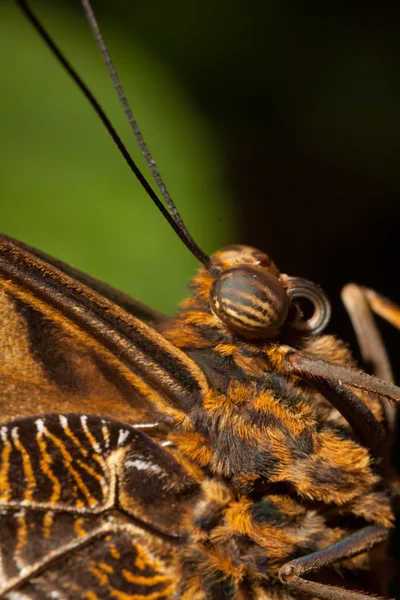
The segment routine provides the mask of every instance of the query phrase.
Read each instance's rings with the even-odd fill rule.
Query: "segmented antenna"
[[[181,240],[194,256],[208,269],[210,265],[210,259],[199,247],[195,242],[185,226],[181,217],[164,184],[159,172],[143,138],[128,103],[118,76],[115,70],[98,25],[88,0],[80,0],[99,47],[126,115],[148,165],[170,211],[162,203],[132,158],[106,114],[88,87],[69,62],[38,19],[32,11],[26,0],[16,0],[23,13],[34,27],[54,55],[85,96],[99,117],[114,141],[118,149],[144,189]]]
[[[170,196],[159,171],[143,137],[137,122],[134,116],[115,68],[101,32],[92,8],[88,0],[80,0],[89,24],[91,28],[97,44],[101,52],[103,59],[129,123],[148,166],[172,215],[190,239],[190,236],[175,205]]]

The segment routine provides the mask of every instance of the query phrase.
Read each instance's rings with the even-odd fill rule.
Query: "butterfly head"
[[[296,278],[281,274],[268,255],[254,248],[242,245],[227,246],[211,256],[209,269],[202,269],[195,281],[198,295],[207,302],[212,313],[232,332],[250,338],[264,338],[274,336],[283,326],[303,334],[314,335],[321,332],[327,325],[330,315],[330,303],[323,291],[316,285],[304,279]],[[311,314],[305,318],[302,307],[306,301],[311,305]]]

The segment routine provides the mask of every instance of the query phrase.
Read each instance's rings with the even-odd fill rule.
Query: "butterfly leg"
[[[351,320],[356,333],[363,359],[370,368],[372,373],[384,381],[393,382],[393,376],[386,350],[373,316],[373,312],[379,313],[374,307],[373,295],[375,292],[354,284],[349,284],[342,289],[342,299]],[[400,308],[397,306],[398,318],[398,326],[400,329]]]
[[[367,447],[378,457],[386,454],[388,446],[386,442],[387,434],[385,428],[375,417],[365,402],[350,390],[343,386],[343,384],[382,395],[400,403],[400,388],[356,369],[331,363],[317,359],[305,353],[295,351],[288,349],[284,360],[286,371],[297,375],[302,379],[307,381],[328,399],[333,406],[339,411],[352,427],[363,444]]]
[[[400,330],[400,306],[369,288],[363,287],[363,291],[373,312],[391,324],[396,328]]]
[[[367,366],[374,375],[385,381],[393,382],[393,375],[386,349],[372,313],[377,314],[400,330],[400,307],[381,295],[377,294],[374,290],[353,284],[349,284],[342,289],[342,299],[349,315],[356,333],[362,357]],[[396,415],[393,407],[386,402],[384,408],[389,427],[393,430]]]
[[[304,579],[304,575],[318,571],[324,567],[328,567],[342,560],[353,557],[370,550],[378,544],[386,540],[388,536],[388,530],[378,526],[368,526],[324,549],[286,563],[279,571],[279,577],[282,583],[287,585],[297,592],[303,593],[322,600],[371,600],[371,596],[361,592],[357,592],[339,587],[311,581]],[[374,595],[375,600],[379,599]]]

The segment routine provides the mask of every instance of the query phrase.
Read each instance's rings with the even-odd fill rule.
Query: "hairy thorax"
[[[208,378],[211,388],[201,404],[192,407],[186,424],[170,437],[180,454],[202,470],[205,477],[203,485],[204,498],[191,518],[191,539],[184,551],[185,577],[185,598],[194,597],[196,589],[206,581],[211,593],[227,598],[246,597],[247,590],[258,598],[280,596],[277,571],[288,561],[326,547],[344,538],[362,525],[374,524],[390,528],[393,524],[391,478],[382,462],[374,459],[344,418],[321,394],[296,377],[284,373],[281,367],[286,345],[273,340],[255,344],[223,332],[211,312],[197,311],[196,301],[191,300],[181,313],[179,326],[164,334],[194,358]],[[346,346],[331,335],[287,340],[291,347],[304,351],[317,358],[352,367],[354,362]],[[365,553],[341,563],[344,569],[371,570],[371,561],[382,560],[377,555]],[[378,421],[382,422],[386,417],[379,397],[355,392],[362,398]]]

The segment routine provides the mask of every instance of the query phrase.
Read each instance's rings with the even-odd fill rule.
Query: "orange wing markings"
[[[102,449],[99,443],[96,439],[92,432],[90,430],[87,423],[87,416],[83,414],[80,418],[81,425],[84,432],[95,454],[96,455],[101,456],[102,452]]]
[[[153,553],[156,548],[160,549],[158,541],[154,547],[150,536],[140,534],[139,540],[131,528],[118,530],[121,531],[131,532],[130,537],[120,538],[113,535],[106,536],[104,540],[106,544],[107,553],[99,554],[96,561],[92,552],[89,556],[88,571],[95,577],[97,585],[101,587],[102,594],[108,598],[117,598],[142,599],[150,598],[167,600],[175,590],[176,584],[176,578],[162,558],[154,558]],[[137,567],[139,558],[140,569]]]
[[[114,572],[114,568],[110,565],[106,563],[102,562],[100,562],[99,565],[100,568],[107,573],[111,574],[112,573]]]
[[[147,568],[149,568],[156,571],[160,569],[160,562],[157,560],[150,557],[148,553],[146,553],[142,546],[134,541],[133,540],[132,545],[136,553],[136,556],[134,566],[143,572]]]
[[[44,432],[41,427],[37,426],[37,430],[36,439],[39,449],[41,458],[40,461],[40,466],[42,471],[47,478],[51,481],[53,488],[49,503],[54,505],[56,505],[61,495],[61,484],[59,478],[55,474],[52,469],[53,460],[47,449],[47,446],[44,437]]]
[[[101,471],[100,473],[85,462],[77,458],[77,464],[91,476],[98,481],[101,487],[104,501],[109,494],[109,488],[108,483],[104,475],[107,471],[107,465],[105,460],[103,457],[103,450],[100,444],[90,430],[87,421],[87,415],[81,415],[80,422],[82,429],[93,451],[90,457],[92,459],[99,464]],[[67,416],[63,415],[59,416],[60,423],[65,433],[78,449],[81,454],[84,458],[87,458],[89,454],[89,450],[84,446],[72,431],[69,425]],[[109,433],[104,420],[102,422],[102,430],[104,436],[104,429],[107,429],[108,435],[108,445],[109,443]]]
[[[12,451],[12,447],[11,443],[8,439],[7,435],[8,431],[7,427],[3,426],[0,430],[0,438],[3,444],[3,448],[1,456],[0,484],[0,502],[8,502],[11,498],[11,489],[8,477],[9,477],[10,463],[10,455]]]
[[[83,414],[80,418],[82,428],[93,450],[92,459],[99,464],[102,474],[107,473],[107,463],[103,456],[103,449],[92,432],[91,432],[87,422],[87,416]],[[101,486],[104,500],[106,500],[109,490],[107,482],[104,476],[99,474],[93,469],[89,470],[89,467],[82,466],[98,480]],[[107,428],[103,419],[102,424],[102,433],[104,437],[104,429],[108,429]],[[109,446],[109,431],[108,434],[108,439],[106,438],[108,442],[108,448]]]
[[[91,591],[85,591],[81,597],[85,600],[100,600],[98,595],[95,592]]]
[[[21,455],[24,473],[25,474],[26,486],[23,503],[29,503],[31,500],[35,489],[37,484],[34,472],[29,454],[21,442],[19,438],[18,431],[18,427],[14,427],[11,431],[11,435],[15,448],[19,451]]]
[[[114,568],[107,563],[102,562],[96,562],[91,559],[90,564],[89,571],[96,579],[99,585],[103,588],[107,587],[107,590],[111,597],[123,600],[143,600],[168,598],[175,590],[175,584],[171,576],[158,573],[150,576],[136,575],[131,571],[127,569],[122,569],[121,573],[126,582],[135,586],[141,587],[146,586],[150,587],[165,584],[161,590],[156,590],[143,593],[129,593],[125,591],[119,590],[111,584],[110,578],[115,572]],[[149,561],[149,557],[143,548],[137,544],[132,544],[136,550],[140,549],[142,557],[146,557],[146,567],[150,567],[151,561]],[[157,564],[158,569],[161,567]]]
[[[3,480],[10,488],[12,497],[0,516],[1,522],[0,529],[15,531],[13,548],[0,548],[6,560],[7,576],[0,575],[0,598],[13,592],[30,597],[32,581],[47,594],[52,590],[66,593],[66,597],[91,599],[85,592],[91,592],[101,598],[152,598],[160,600],[169,600],[175,591],[177,575],[173,573],[168,540],[157,536],[158,520],[154,527],[154,533],[144,532],[139,522],[151,508],[138,506],[138,516],[131,523],[127,514],[119,511],[111,502],[104,503],[99,482],[104,474],[104,485],[108,485],[108,499],[114,500],[118,489],[116,483],[122,472],[117,467],[123,463],[126,455],[138,463],[139,477],[144,464],[152,466],[147,472],[151,480],[148,485],[142,481],[144,498],[148,498],[148,488],[153,480],[158,481],[160,473],[169,468],[172,458],[151,438],[123,423],[92,415],[69,414],[52,414],[17,420],[0,429],[0,472],[4,472]],[[175,499],[174,490],[168,488],[168,497],[165,502],[165,510]],[[124,542],[117,540],[120,535],[126,537]],[[109,519],[107,509],[112,509]],[[101,471],[100,463],[106,468]]]
[[[60,423],[65,433],[71,440],[75,445],[83,456],[86,458],[88,455],[88,451],[81,443],[71,430],[69,426],[68,419],[65,415],[60,415],[59,417]]]
[[[83,526],[84,524],[84,519],[83,517],[79,517],[75,519],[74,524],[74,531],[79,538],[81,538],[88,534],[87,533]]]
[[[110,445],[110,434],[109,429],[105,420],[103,418],[101,422],[102,424],[102,433],[105,446],[106,449],[108,449]]]
[[[99,585],[102,587],[108,586],[109,584],[109,574],[102,569],[95,561],[90,561],[90,566],[88,570],[97,580]]]
[[[54,515],[53,511],[49,511],[44,514],[43,519],[43,535],[44,539],[49,539],[51,538],[52,528],[54,521]]]
[[[112,558],[116,559],[114,560],[119,560],[121,557],[121,555],[117,548],[115,544],[111,544],[109,548],[109,552]],[[108,541],[110,540],[105,540]]]
[[[21,550],[27,545],[28,533],[28,525],[26,519],[27,515],[25,510],[22,510],[15,514],[17,525],[17,542],[15,550],[15,555],[14,553],[16,563],[18,563],[19,555]]]
[[[171,582],[171,577],[167,575],[161,575],[147,576],[137,575],[130,571],[126,569],[122,569],[122,575],[129,583],[133,583],[137,585],[146,586],[152,586],[156,585],[160,583]]]
[[[20,573],[8,579],[0,579],[0,597],[4,596],[15,589],[19,589],[23,584],[28,582],[38,574],[44,570],[47,565],[69,555],[72,552],[77,550],[96,538],[102,537],[113,531],[112,525],[108,523],[100,526],[94,529],[79,540],[75,538],[63,545],[49,552],[41,559],[28,565],[23,564],[19,566]]]
[[[166,600],[171,597],[176,590],[176,585],[172,584],[166,588],[162,590],[151,593],[139,594],[130,594],[116,589],[111,586],[109,587],[111,597],[117,600]]]
[[[72,466],[74,462],[74,458],[67,449],[63,441],[47,429],[42,419],[38,419],[36,422],[39,432],[42,432],[46,437],[52,441],[59,450],[64,464],[66,468],[71,474],[78,488],[84,496],[89,506],[92,507],[96,506],[98,502],[91,494],[78,471]]]
[[[101,487],[104,502],[106,500],[109,494],[109,487],[107,482],[104,476],[100,475],[97,471],[79,459],[76,460],[77,464],[92,477],[98,481]],[[97,455],[93,457],[95,459]],[[97,500],[96,503],[97,505]]]

